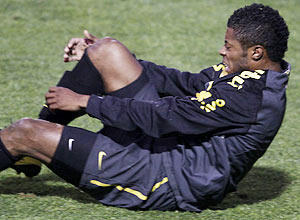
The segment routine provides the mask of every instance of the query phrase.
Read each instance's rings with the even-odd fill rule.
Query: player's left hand
[[[84,38],[74,38],[70,39],[68,43],[64,49],[64,62],[77,61],[79,61],[83,55],[84,54],[84,50],[95,43],[99,38],[98,38],[91,34],[86,30],[84,30],[83,35],[84,33]]]
[[[71,90],[67,88],[61,87],[50,87],[47,94],[45,95],[46,103],[48,106],[50,110],[56,110],[56,109],[68,111],[77,111],[83,108],[86,108],[88,101],[90,97],[89,95],[84,95],[76,93]]]

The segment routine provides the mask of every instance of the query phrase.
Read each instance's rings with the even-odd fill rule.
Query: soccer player
[[[270,7],[259,4],[253,4],[236,10],[228,20],[224,45],[219,52],[223,59],[221,63],[203,70],[197,75],[157,65],[147,61],[137,60],[123,44],[112,38],[99,39],[85,32],[85,39],[72,38],[65,50],[65,61],[80,60],[73,70],[66,72],[56,87],[51,87],[46,95],[46,106],[41,112],[39,117],[46,120],[23,119],[0,131],[0,170],[6,169],[23,156],[30,156],[43,162],[56,174],[89,194],[104,204],[121,207],[145,209],[201,211],[209,206],[221,202],[227,193],[234,191],[241,180],[267,149],[281,125],[285,109],[285,91],[291,66],[283,58],[286,51],[289,32],[286,24],[278,12]],[[99,119],[106,126],[97,134],[80,128],[66,126],[70,121],[85,113]]]

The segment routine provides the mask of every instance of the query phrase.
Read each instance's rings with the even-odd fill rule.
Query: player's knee
[[[118,58],[124,47],[120,42],[113,38],[109,37],[104,37],[106,38],[99,39],[95,44],[88,48],[88,55],[94,60],[98,58],[99,58],[99,61],[104,64],[106,59]]]
[[[14,146],[14,150],[20,154],[24,154],[28,152],[28,147],[33,146],[37,143],[38,143],[38,139],[39,133],[36,126],[37,122],[37,120],[29,118],[23,118],[18,121],[12,125],[11,135],[10,137],[15,144]]]
[[[17,130],[18,131],[23,133],[27,133],[28,131],[33,129],[34,125],[33,125],[35,120],[30,118],[24,117],[26,118],[23,118],[16,122],[14,125]]]

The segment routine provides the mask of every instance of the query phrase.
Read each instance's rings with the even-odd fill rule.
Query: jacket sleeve
[[[219,74],[219,71],[215,71],[213,67],[208,68],[203,70],[199,73],[182,72],[176,69],[160,65],[157,65],[151,62],[147,61],[143,61],[139,61],[143,67],[146,74],[159,93],[165,96],[171,95],[172,96],[177,96],[182,97],[187,96],[194,95],[196,91],[203,90],[205,83],[214,79],[215,75]],[[220,68],[216,70],[221,70]]]
[[[205,134],[214,131],[221,130],[224,128],[242,128],[247,124],[253,123],[257,107],[259,104],[255,93],[249,93],[246,88],[238,90],[226,83],[220,85],[212,88],[208,91],[204,90],[197,93],[194,97],[190,96],[182,97],[165,97],[155,101],[149,101],[130,99],[120,99],[116,97],[110,96],[101,97],[92,95],[90,99],[86,110],[88,114],[101,120],[103,124],[112,126],[127,130],[133,130],[137,128],[141,129],[147,134],[154,137],[159,137],[168,133],[177,132],[184,134]]]

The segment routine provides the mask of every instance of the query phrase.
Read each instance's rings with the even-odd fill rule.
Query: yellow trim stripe
[[[23,158],[15,163],[15,165],[32,165],[41,166],[41,162],[39,160],[29,157],[23,157]]]
[[[98,155],[98,169],[101,170],[103,157],[106,156],[107,156],[105,152],[104,151],[100,151]]]
[[[43,104],[44,107],[49,108],[47,104]]]
[[[101,182],[94,180],[92,180],[89,182],[95,185],[103,187],[108,187],[112,185],[108,184],[102,183]]]
[[[153,192],[158,189],[161,185],[167,182],[168,182],[168,178],[166,176],[165,179],[164,177],[162,181],[157,183],[153,186],[152,191]]]
[[[136,196],[140,199],[143,200],[147,200],[148,198],[148,197],[144,195],[140,192],[136,190],[134,190],[130,188],[123,188],[123,187],[119,185],[115,185],[116,189],[120,190],[118,191],[123,191],[127,192]],[[168,182],[168,178],[166,176],[162,181],[157,183],[153,186],[152,191],[153,192],[159,188],[162,185],[167,182]],[[114,185],[102,183],[102,182],[95,180],[91,180],[90,183],[101,187],[105,187],[114,186]]]
[[[208,88],[205,90],[208,91],[211,89],[214,82],[215,81],[210,81],[209,84]]]
[[[148,197],[144,195],[140,192],[129,188],[124,188],[118,185],[118,186],[115,187],[120,191],[124,191],[132,194],[136,196],[140,199],[143,200],[147,200],[148,198]]]
[[[140,192],[129,188],[123,188],[122,186],[118,185],[114,186],[120,191],[124,191],[134,195],[138,197],[139,199],[143,200],[147,200],[148,198],[148,197],[144,195]],[[113,185],[102,183],[96,180],[91,180],[90,183],[91,183],[98,186],[105,187],[113,186]]]

